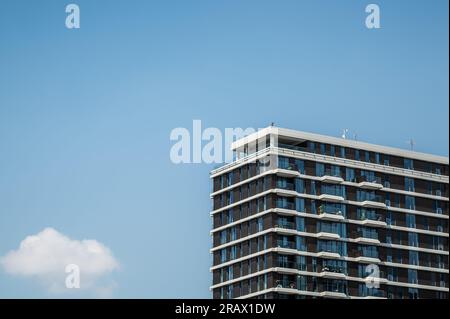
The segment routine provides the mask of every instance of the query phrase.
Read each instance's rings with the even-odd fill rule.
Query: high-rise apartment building
[[[448,298],[449,288],[448,246],[449,194],[449,158],[378,145],[273,127],[268,127],[233,143],[236,160],[211,172],[213,209],[211,213],[213,228],[211,232],[213,243],[212,289],[213,298]]]

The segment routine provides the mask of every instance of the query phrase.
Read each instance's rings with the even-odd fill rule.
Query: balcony
[[[278,267],[283,268],[287,268],[297,270],[297,266],[298,266],[297,262],[291,261],[282,260],[278,260],[277,265]]]
[[[327,232],[321,231],[322,232],[318,232],[316,235],[318,239],[329,240],[333,240],[340,239],[340,235],[336,233],[331,232]]]
[[[278,240],[277,243],[277,247],[279,248],[296,249],[296,244],[295,242],[283,241]]]
[[[327,298],[348,298],[347,294],[343,292],[335,291],[324,291],[320,293],[321,296]]]
[[[333,259],[339,259],[341,257],[339,253],[335,252],[322,250],[323,251],[319,251],[317,254],[318,257]]]
[[[277,175],[284,177],[295,177],[300,175],[297,165],[289,163],[279,162],[279,165],[277,171]]]
[[[345,218],[340,210],[339,210],[335,207],[326,205],[322,205],[320,206],[319,207],[318,214],[320,219],[324,220],[333,221],[341,221],[345,219]]]
[[[382,261],[376,256],[358,256],[360,257],[356,257],[355,260],[356,262],[367,263],[379,263]]]
[[[386,227],[387,223],[383,220],[383,216],[379,214],[370,213],[368,214],[362,213],[357,215],[358,220],[360,220],[362,225],[376,227]]]
[[[362,206],[366,208],[375,208],[386,209],[387,207],[383,200],[384,199],[380,196],[372,196],[366,198],[361,201],[360,201]]]
[[[286,190],[295,191],[295,187],[293,183],[287,182],[280,180],[278,180],[276,184],[276,188],[282,189]]]
[[[358,182],[358,187],[365,189],[372,190],[376,190],[384,188],[380,177],[374,177],[370,178],[366,176],[358,176],[356,179],[357,184]]]
[[[326,169],[320,177],[320,181],[322,182],[336,184],[342,183],[345,180],[340,176],[340,172],[338,171]]]
[[[284,209],[295,210],[295,204],[292,202],[280,201],[282,200],[277,200],[276,203],[276,208],[280,208]]]
[[[355,238],[355,242],[359,243],[360,244],[380,244],[380,242],[378,238],[375,238],[367,236],[367,234],[358,234],[358,236],[359,237]]]
[[[338,267],[332,267],[326,266],[321,269],[320,276],[324,278],[331,279],[345,279],[346,277],[346,271],[344,268]]]
[[[340,196],[341,195],[326,194],[322,194],[319,196],[319,200],[321,200],[331,202],[341,202],[345,200],[344,197]]]
[[[276,280],[275,283],[275,288],[280,288],[296,290],[296,285],[295,281],[285,280]]]
[[[282,220],[278,220],[277,224],[275,224],[275,227],[278,228],[294,230],[296,229],[296,224],[294,222],[290,222]]]

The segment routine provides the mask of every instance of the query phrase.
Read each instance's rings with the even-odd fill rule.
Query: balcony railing
[[[295,187],[293,183],[288,183],[280,181],[277,181],[276,186],[278,188],[288,190],[295,190]]]
[[[282,220],[278,220],[277,224],[275,224],[275,227],[286,229],[296,229],[296,224],[293,222],[284,221]]]
[[[328,266],[324,266],[321,268],[321,272],[330,272],[334,273],[347,274],[347,269],[344,267]]]
[[[361,237],[365,238],[374,239],[378,240],[378,234],[377,232],[363,231],[358,231],[357,233],[357,237]]]
[[[293,261],[278,260],[278,267],[287,268],[297,269],[297,263]]]
[[[382,184],[382,180],[381,177],[373,176],[367,176],[363,175],[365,176],[358,176],[356,177],[356,181],[357,183],[366,182],[371,183]]]
[[[296,243],[294,242],[290,242],[282,241],[278,240],[277,242],[277,246],[281,248],[297,249],[296,248]]]
[[[338,177],[342,178],[340,170],[330,169],[326,169],[320,172],[319,172],[318,176],[320,177],[327,176]]]
[[[285,288],[296,289],[296,285],[295,281],[285,280],[276,280],[275,283],[275,287],[278,288]]]
[[[278,200],[276,202],[276,207],[279,208],[295,210],[295,204],[291,202],[286,202]]]
[[[318,209],[318,213],[320,214],[325,213],[332,214],[343,215],[343,214],[340,208],[335,206],[327,205],[320,205]]]
[[[374,211],[367,211],[365,212],[358,212],[357,217],[358,220],[368,220],[379,221],[383,221],[383,216],[380,214],[378,214]]]

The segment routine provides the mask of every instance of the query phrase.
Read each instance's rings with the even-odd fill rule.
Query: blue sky
[[[381,29],[371,31],[365,27],[365,7],[371,1],[265,1],[257,0],[205,1],[73,1],[81,8],[81,29],[65,29],[65,1],[33,1],[5,0],[0,5],[0,257],[16,247],[25,238],[49,226],[74,239],[93,238],[109,247],[122,267],[111,275],[117,284],[112,296],[122,298],[210,298],[210,237],[209,164],[174,165],[169,159],[171,129],[178,127],[191,128],[193,119],[201,119],[204,127],[264,127],[273,121],[278,126],[336,136],[345,128],[357,133],[360,140],[408,149],[406,141],[412,137],[416,142],[415,150],[448,156],[449,111],[448,88],[448,1],[377,1],[381,10]],[[28,278],[10,275],[0,270],[0,297],[59,297]]]

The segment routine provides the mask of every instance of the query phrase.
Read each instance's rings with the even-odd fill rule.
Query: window
[[[325,173],[325,165],[322,163],[316,163],[316,176],[323,176]]]
[[[222,244],[226,243],[227,237],[227,230],[223,230],[222,232],[221,230],[220,237],[220,243]]]
[[[305,231],[305,222],[304,217],[296,217],[297,231],[301,231],[301,232]]]
[[[359,150],[355,150],[355,160],[359,161],[360,159],[360,151]]]
[[[334,158],[335,154],[335,147],[336,146],[332,145],[330,147],[330,156],[333,156]]]
[[[341,147],[340,150],[340,157],[345,158],[346,158],[346,151],[345,147]]]
[[[305,174],[305,165],[304,161],[299,159],[295,159],[295,165],[297,166],[297,170],[302,174]]]
[[[308,142],[309,146],[309,149],[311,153],[315,153],[315,143],[313,142]]]
[[[408,244],[409,246],[418,247],[418,235],[419,234],[415,233],[410,232],[409,234],[408,232]]]
[[[365,152],[365,160],[366,162],[370,162],[370,152],[366,151]]]
[[[407,227],[412,228],[416,228],[416,222],[415,215],[413,214],[406,214],[406,223]]]
[[[303,193],[305,192],[304,181],[303,179],[296,178],[295,181],[295,191],[299,193]]]
[[[296,236],[296,249],[301,251],[305,251],[307,250],[306,241],[304,237],[300,236]]]
[[[375,162],[376,164],[380,164],[380,154],[379,153],[375,153]]]
[[[414,179],[412,178],[405,177],[405,191],[414,192],[415,187],[414,186]]]
[[[389,155],[384,154],[384,164],[385,166],[389,166],[390,164],[390,162]]]
[[[355,182],[356,178],[355,180],[355,172],[353,168],[348,168],[347,166],[346,171],[346,181],[353,182]]]
[[[321,143],[320,146],[320,153],[323,155],[327,154],[326,153],[326,149],[325,144]]]
[[[409,264],[414,265],[419,265],[419,256],[417,251],[414,251],[410,250],[409,253]]]
[[[227,249],[225,248],[221,250],[221,263],[222,263],[226,262],[227,258]]]
[[[297,197],[296,200],[296,210],[301,212],[305,212],[305,202],[304,198],[301,198]]]
[[[406,209],[415,210],[415,198],[412,196],[405,196],[405,207]]]
[[[417,270],[412,269],[408,269],[408,283],[413,284],[418,284],[418,279]]]
[[[413,161],[414,160],[410,159],[405,158],[404,161],[404,168],[407,169],[413,170],[414,168]]]

